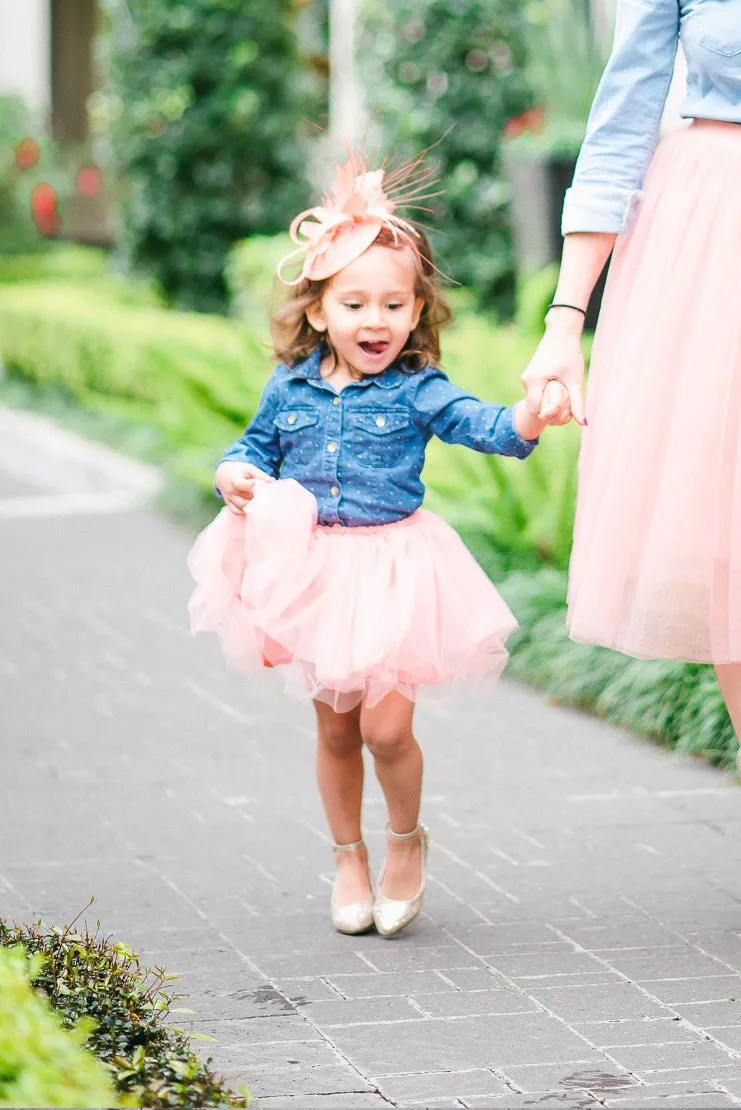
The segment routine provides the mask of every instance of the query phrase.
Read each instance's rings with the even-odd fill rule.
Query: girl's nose
[[[366,317],[365,321],[367,326],[373,327],[378,326],[383,322],[383,318],[381,310],[378,306],[373,305],[369,305],[366,312]]]

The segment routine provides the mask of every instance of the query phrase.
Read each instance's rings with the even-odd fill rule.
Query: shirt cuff
[[[577,184],[568,189],[565,196],[562,219],[562,235],[579,232],[596,232],[616,234],[623,234],[631,230],[636,217],[642,196],[641,189],[627,192],[623,189],[593,185],[589,186]]]
[[[499,418],[497,429],[497,438],[500,454],[521,459],[527,458],[539,443],[539,438],[532,440],[525,440],[518,432],[515,425],[515,404],[504,409]]]

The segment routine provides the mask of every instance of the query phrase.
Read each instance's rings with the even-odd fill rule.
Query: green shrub
[[[0,284],[50,281],[79,284],[92,283],[96,293],[105,292],[118,303],[157,306],[162,306],[163,298],[153,282],[141,281],[133,282],[114,271],[111,259],[107,252],[98,248],[61,243],[54,243],[46,251],[24,254],[0,254]]]
[[[269,336],[268,322],[272,309],[286,295],[276,276],[276,269],[282,258],[296,247],[288,234],[273,236],[254,236],[236,243],[229,254],[225,274],[233,314],[246,321],[257,334]]]
[[[500,583],[502,593],[521,624],[508,643],[511,654],[508,669],[509,675],[545,691],[558,702],[594,713],[612,724],[649,737],[678,751],[702,755],[716,765],[733,766],[738,745],[712,666],[679,663],[671,660],[639,661],[616,652],[570,641],[566,628],[566,574],[546,567],[535,573],[513,573]]]
[[[92,1022],[80,1022],[73,1028],[64,1029],[49,1005],[32,989],[31,984],[42,972],[44,957],[37,953],[30,961],[22,944],[5,949],[0,946],[0,1107],[26,1108],[43,1107],[93,1108],[123,1106],[115,1095],[109,1074],[84,1046],[92,1028]]]
[[[392,5],[382,0],[365,0],[360,54],[368,105],[379,108],[383,126],[383,149],[409,155],[439,142],[430,158],[439,161],[443,195],[428,203],[435,213],[431,219],[421,212],[421,219],[438,229],[431,240],[439,267],[452,278],[477,291],[485,304],[510,312],[514,302],[514,264],[507,210],[508,189],[501,176],[498,147],[505,122],[531,106],[534,96],[523,73],[526,58],[524,0],[400,0]]]
[[[292,0],[245,4],[226,0],[104,0],[109,29],[103,40],[105,90],[93,100],[94,127],[107,135],[123,192],[126,254],[133,268],[154,276],[178,306],[206,311],[223,310],[227,302],[223,271],[229,247],[238,238],[282,230],[305,203],[303,117],[315,115],[315,93],[302,68],[294,29]]]
[[[173,473],[205,490],[211,490],[213,465],[223,446],[243,431],[245,419],[254,409],[270,368],[269,355],[245,327],[221,317],[176,313],[163,309],[122,305],[104,292],[70,284],[41,282],[0,287],[0,353],[7,366],[27,379],[45,386],[62,387],[84,407],[154,428],[160,439],[161,453]]]
[[[73,928],[42,930],[39,926],[11,927],[0,921],[0,948],[22,944],[31,955],[36,987],[42,990],[67,1028],[76,1028],[82,1019],[92,1053],[106,1066],[123,1101],[54,1102],[42,1101],[6,1104],[16,1106],[95,1106],[136,1105],[150,1108],[169,1107],[246,1107],[247,1095],[235,1095],[192,1052],[188,1038],[180,1030],[166,1027],[165,1020],[181,1011],[172,1007],[176,998],[165,989],[173,980],[160,967],[151,971],[141,968],[137,956],[123,943],[114,944],[88,932],[74,932]],[[4,1057],[0,1051],[0,1078],[4,1073]],[[0,989],[0,1008],[5,999]]]
[[[19,96],[0,94],[0,253],[29,252],[44,249],[48,242],[39,232],[31,214],[31,196],[33,188],[42,182],[51,185],[55,190],[63,208],[65,198],[70,192],[73,173],[55,144],[47,138],[40,121]],[[28,164],[18,160],[19,145],[25,141],[31,152]]]

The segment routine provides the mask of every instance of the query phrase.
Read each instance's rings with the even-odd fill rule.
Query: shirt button
[[[333,399],[333,404],[336,406],[340,404],[341,400],[339,396],[338,396]]]
[[[293,424],[295,423],[297,418],[295,413],[290,413],[287,418],[287,420],[289,424]]]
[[[338,449],[338,444],[333,441],[328,444],[327,450],[331,453],[335,453]]]
[[[333,497],[337,497],[339,494],[339,487],[335,485],[331,487],[330,492]]]
[[[377,415],[375,422],[378,427],[383,427],[386,423],[386,417],[382,415]]]

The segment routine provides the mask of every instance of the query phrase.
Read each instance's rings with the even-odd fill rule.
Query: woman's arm
[[[565,198],[562,229],[565,236],[573,232],[598,232],[616,234],[627,230],[641,194],[644,178],[656,146],[661,120],[671,81],[679,39],[680,0],[619,0],[613,49],[594,99],[572,185]]]
[[[552,307],[547,314],[545,333],[533,358],[522,376],[528,410],[535,417],[541,412],[544,392],[549,380],[561,381],[569,394],[571,413],[578,423],[585,424],[583,393],[584,363],[581,341],[584,319],[582,313],[566,307]],[[555,304],[572,305],[586,308],[593,288],[613,247],[616,236],[612,234],[586,232],[567,235],[565,239],[558,285],[554,299]]]
[[[594,100],[573,183],[565,198],[562,228],[565,237],[559,281],[554,301],[586,310],[591,292],[610,254],[617,235],[627,230],[639,199],[645,174],[656,145],[660,122],[673,71],[679,36],[679,0],[619,0],[614,46]],[[580,423],[585,423],[583,392],[584,363],[580,340],[585,316],[570,308],[552,308],[547,315],[545,334],[522,379],[527,391],[527,409],[534,415],[541,410],[544,391],[549,380],[562,381],[570,394],[572,415]]]

